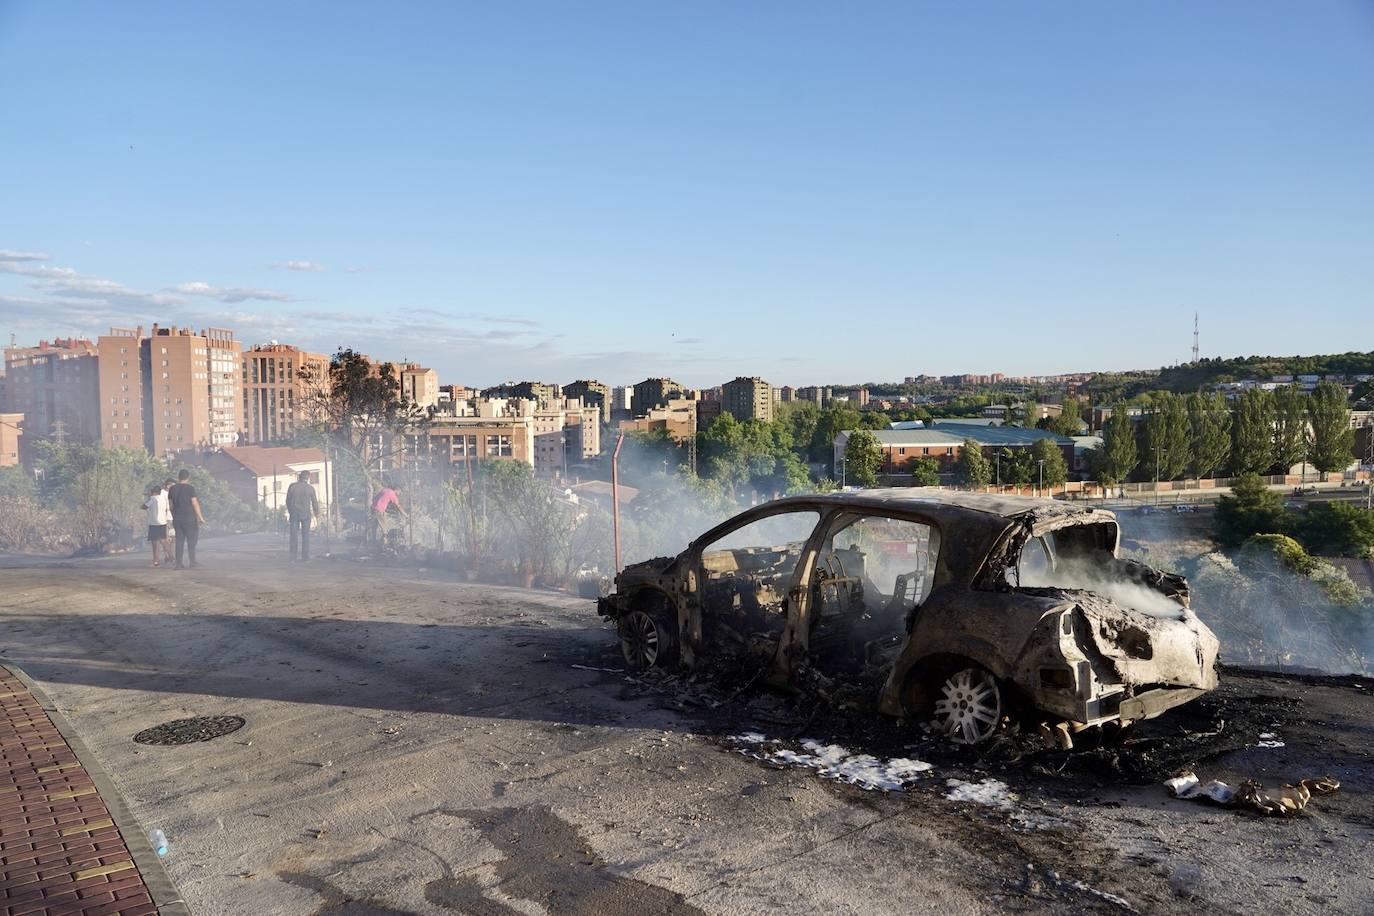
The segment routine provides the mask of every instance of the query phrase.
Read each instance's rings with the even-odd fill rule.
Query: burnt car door
[[[811,601],[804,633],[808,656],[815,667],[824,673],[855,673],[896,653],[934,586],[941,539],[939,528],[926,519],[906,515],[845,511],[832,517],[818,541],[814,566],[810,578]]]
[[[819,507],[788,504],[769,510],[749,510],[703,535],[688,549],[685,565],[687,577],[683,627],[684,641],[695,655],[709,649],[753,655],[764,663],[777,649],[797,600],[799,575],[810,568],[808,546],[813,541],[822,515]]]

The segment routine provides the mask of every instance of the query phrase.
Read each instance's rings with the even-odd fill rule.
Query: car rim
[[[946,680],[940,690],[940,697],[935,704],[935,718],[943,733],[956,742],[970,744],[976,743],[989,737],[996,728],[1001,716],[1000,690],[994,678],[987,672],[980,669],[970,668],[955,673]]]
[[[659,649],[659,635],[656,623],[648,614],[642,611],[635,611],[627,618],[624,637],[625,653],[631,664],[638,667],[648,668],[653,666],[657,660]]]

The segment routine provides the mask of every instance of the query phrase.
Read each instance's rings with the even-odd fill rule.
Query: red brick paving
[[[120,833],[89,775],[35,698],[15,676],[0,667],[0,916],[106,916],[153,916],[158,912]]]

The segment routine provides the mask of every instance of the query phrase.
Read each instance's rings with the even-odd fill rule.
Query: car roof
[[[908,510],[951,521],[972,520],[969,516],[981,516],[981,521],[988,521],[988,516],[1009,520],[1031,516],[1037,522],[1053,519],[1071,519],[1077,515],[1084,521],[1100,521],[1113,519],[1111,513],[1088,506],[1050,499],[928,488],[909,487],[849,490],[784,498],[765,504],[771,506],[785,504],[843,506],[866,510]]]

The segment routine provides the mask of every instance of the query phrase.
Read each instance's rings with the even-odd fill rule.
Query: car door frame
[[[799,575],[805,570],[808,577],[814,565],[817,538],[834,512],[833,505],[817,502],[802,501],[767,503],[738,514],[710,529],[692,541],[682,555],[683,599],[679,606],[680,651],[685,662],[693,664],[702,641],[702,624],[704,612],[702,601],[705,579],[702,556],[711,545],[734,532],[763,519],[795,513],[813,513],[818,517],[803,544],[800,557],[785,590],[786,620],[767,680],[773,684],[780,654],[791,657],[792,649],[784,653],[784,649],[794,642],[794,617],[810,600],[809,589],[799,588]],[[785,680],[790,680],[790,665]]]

